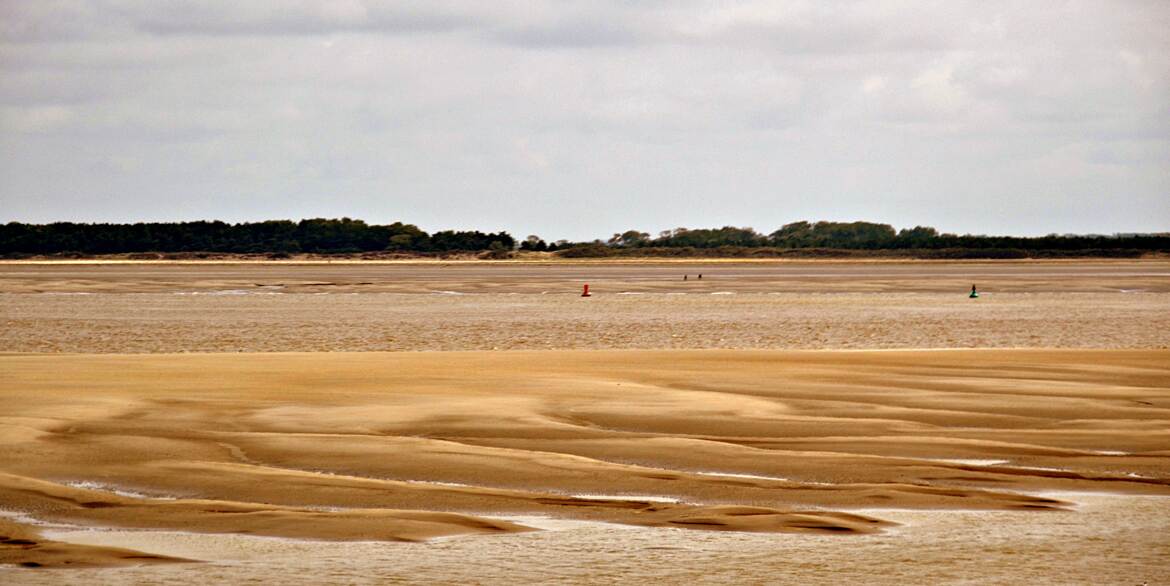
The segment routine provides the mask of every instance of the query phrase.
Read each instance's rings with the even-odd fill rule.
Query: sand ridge
[[[1167,351],[976,350],[922,352],[664,351],[0,356],[0,431],[9,447],[0,457],[0,503],[43,521],[88,525],[334,539],[418,540],[447,535],[526,532],[524,525],[491,519],[491,515],[514,514],[705,530],[866,534],[891,525],[871,508],[1059,511],[1069,504],[1038,492],[1054,490],[1170,495],[1170,355]],[[5,555],[39,563],[29,550],[8,548]]]

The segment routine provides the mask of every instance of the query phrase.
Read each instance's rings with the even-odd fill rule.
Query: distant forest
[[[546,241],[535,234],[519,241],[506,232],[441,231],[430,234],[411,224],[376,225],[348,218],[292,221],[282,220],[231,224],[218,221],[202,221],[169,223],[99,224],[74,223],[28,224],[16,222],[0,225],[0,255],[11,258],[35,255],[76,256],[155,253],[173,258],[197,257],[203,253],[258,254],[280,257],[295,254],[399,254],[444,256],[456,253],[474,253],[490,258],[506,258],[518,251],[551,252],[564,257],[654,256],[745,257],[794,256],[908,256],[926,258],[1020,258],[1042,256],[1138,256],[1151,252],[1170,252],[1170,234],[1058,235],[1027,237],[942,234],[930,226],[896,230],[891,225],[867,222],[794,222],[766,235],[750,228],[676,229],[661,232],[655,236],[634,229],[590,242]]]
[[[107,254],[153,252],[166,253],[309,253],[330,254],[378,251],[425,252],[478,251],[512,251],[516,246],[515,238],[505,232],[487,233],[476,231],[442,231],[430,234],[411,224],[370,225],[361,220],[343,219],[308,219],[297,222],[281,220],[231,224],[219,221],[202,221],[167,223],[110,224],[56,223],[40,225],[13,222],[0,226],[0,254]]]

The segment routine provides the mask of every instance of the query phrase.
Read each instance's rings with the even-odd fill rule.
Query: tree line
[[[335,219],[308,219],[297,222],[282,220],[230,224],[220,221],[118,224],[104,223],[74,223],[28,224],[13,222],[0,226],[0,254],[53,254],[71,253],[86,254],[103,254],[151,252],[288,253],[351,253],[377,251],[432,252],[511,250],[517,245],[515,239],[506,232],[489,233],[447,230],[429,234],[414,225],[397,222],[387,225],[376,225],[349,218]]]
[[[757,249],[762,248],[860,250],[1001,249],[1026,250],[1119,250],[1170,251],[1170,234],[1059,235],[1055,234],[1039,237],[960,235],[938,232],[934,227],[920,226],[899,230],[888,224],[865,222],[799,221],[787,224],[766,235],[753,229],[728,226],[712,229],[697,229],[679,228],[663,231],[653,238],[649,233],[633,230],[614,234],[609,240],[572,244],[567,248],[652,249],[691,248],[696,249],[731,248]]]
[[[569,257],[629,255],[775,255],[790,251],[923,251],[924,256],[1022,257],[1041,251],[1125,256],[1152,251],[1170,251],[1170,234],[1056,235],[1029,237],[948,234],[926,226],[895,230],[891,225],[868,222],[792,222],[766,235],[751,228],[727,227],[708,229],[675,228],[654,235],[634,229],[614,234],[610,239],[587,242],[547,242],[534,234],[519,242],[508,233],[446,230],[429,234],[414,225],[397,222],[386,225],[368,224],[360,219],[317,219],[295,221],[281,220],[230,224],[219,221],[120,224],[100,223],[75,223],[27,224],[16,222],[0,225],[0,254],[109,254],[145,252],[182,253],[186,252],[287,254],[302,253],[334,254],[383,251],[411,253],[488,252],[502,256],[515,250],[557,253]]]

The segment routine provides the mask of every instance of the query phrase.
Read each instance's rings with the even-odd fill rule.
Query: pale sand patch
[[[1009,464],[1008,460],[986,459],[940,458],[918,458],[923,460],[973,466],[994,466],[998,465]]]
[[[691,473],[706,476],[712,476],[730,478],[741,478],[782,482],[792,482],[791,479],[781,477],[753,474],[718,472],[697,471]]]
[[[605,501],[647,502],[652,503],[680,503],[680,499],[674,497],[654,495],[610,495],[588,494],[573,494],[568,496],[578,499],[588,500]]]

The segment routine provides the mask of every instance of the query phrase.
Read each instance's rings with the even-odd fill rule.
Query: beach
[[[0,566],[21,583],[281,580],[319,583],[620,582],[652,578],[730,583],[808,582],[941,583],[1160,583],[1170,573],[1170,262],[1154,261],[888,262],[437,264],[0,264],[0,434],[7,448],[0,457],[0,562],[39,567]]]
[[[1170,261],[915,262],[529,263],[238,264],[122,263],[0,264],[0,347],[3,351],[92,353],[602,349],[816,349],[1041,347],[1046,348],[1163,348],[1170,345]],[[966,297],[973,283],[982,291],[977,302]],[[590,284],[593,296],[580,298],[584,284]]]

